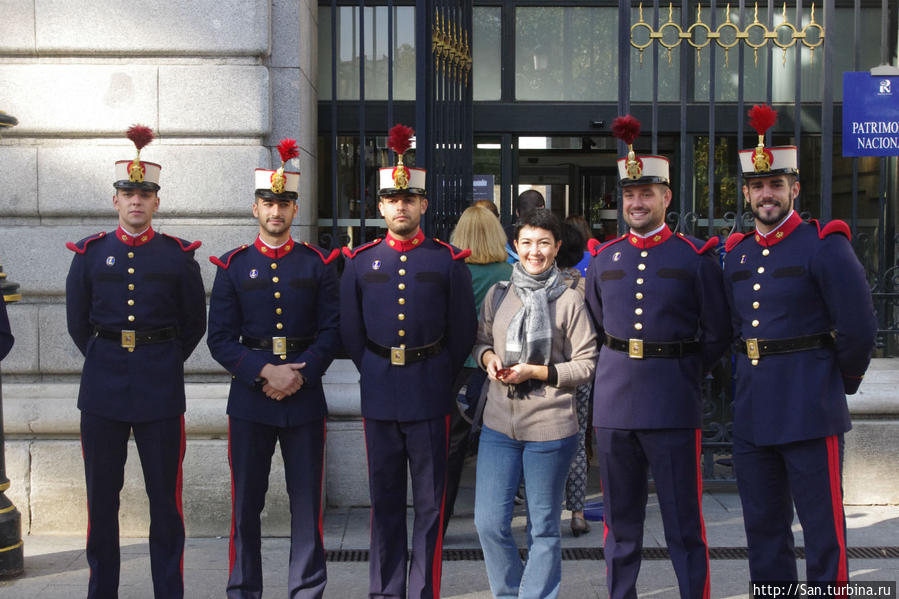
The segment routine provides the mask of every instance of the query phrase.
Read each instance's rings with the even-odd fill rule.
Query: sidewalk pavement
[[[0,599],[73,599],[86,596],[88,573],[84,552],[84,537],[40,535],[25,537],[25,576],[0,583]],[[713,599],[748,597],[748,565],[742,554],[746,545],[739,499],[735,493],[705,492],[703,508],[711,555],[711,595]],[[326,599],[351,599],[368,597],[368,561],[348,561],[360,555],[353,550],[368,550],[370,513],[367,508],[327,509],[324,520],[325,548],[330,551]],[[469,464],[444,544],[445,555],[453,555],[453,560],[444,559],[441,596],[448,599],[491,599],[484,565],[479,556],[479,544],[473,522],[473,468]],[[564,599],[607,598],[604,562],[586,558],[596,553],[589,550],[602,547],[602,523],[594,523],[592,532],[575,539],[569,531],[569,512],[563,512],[563,573],[560,597]],[[228,538],[188,538],[184,557],[185,598],[223,598],[228,565]],[[846,506],[849,551],[867,547],[894,547],[889,554],[896,556],[899,543],[899,506]],[[126,538],[122,540],[121,599],[147,599],[152,597],[147,538]],[[265,538],[262,544],[266,597],[286,597],[288,538]],[[675,575],[668,559],[644,559],[638,584],[638,596],[665,599],[678,597]],[[850,576],[852,580],[891,581],[899,580],[899,558],[853,557],[850,553]],[[666,547],[657,497],[649,496],[643,549]],[[512,526],[524,548],[525,510],[519,505]],[[599,499],[597,476],[592,471],[589,500]],[[793,525],[797,547],[803,546],[802,533],[797,521]],[[799,561],[800,578],[804,577],[805,561]]]

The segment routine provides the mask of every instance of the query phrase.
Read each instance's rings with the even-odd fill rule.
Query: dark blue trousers
[[[646,504],[648,496],[648,471],[652,473],[660,506],[666,541],[678,582],[681,599],[708,599],[710,595],[708,549],[701,509],[702,493],[700,458],[701,437],[699,429],[625,430],[596,428],[597,456],[602,478],[604,517],[604,548],[610,599],[637,599],[636,583],[640,567]]]
[[[450,415],[433,419],[409,422],[364,420],[371,502],[370,598],[398,598],[433,599],[439,596],[442,559],[442,540]],[[414,515],[411,564],[409,560],[406,519],[407,473],[411,473]]]
[[[733,457],[749,551],[750,578],[755,582],[781,581],[785,582],[798,580],[792,529],[794,503],[804,536],[807,580],[811,582],[832,582],[849,580],[846,550],[846,526],[842,500],[842,471],[843,435],[833,436],[773,446],[758,446],[735,437],[733,441]]]
[[[150,422],[132,423],[110,420],[92,414],[81,412],[81,440],[85,470],[88,510],[88,528],[86,554],[90,570],[88,599],[113,599],[118,596],[120,568],[119,521],[120,492],[123,486],[128,441],[132,431],[140,458],[150,512],[149,546],[155,599],[179,599],[184,596],[183,577],[184,528],[181,497],[182,481],[182,467],[185,445],[183,416]]]
[[[229,599],[256,599],[262,597],[263,586],[260,515],[265,504],[272,458],[276,441],[281,445],[291,517],[291,539],[288,572],[288,593],[292,599],[322,598],[327,578],[323,543],[321,498],[325,433],[324,418],[296,426],[284,428],[229,417],[229,458],[232,480],[232,524],[229,554],[229,577],[226,594]]]

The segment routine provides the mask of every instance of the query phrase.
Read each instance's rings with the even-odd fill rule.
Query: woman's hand
[[[548,379],[548,370],[546,365],[535,365],[523,363],[519,363],[512,366],[508,369],[508,373],[499,380],[504,383],[509,384],[519,384],[531,379],[544,380]]]
[[[503,365],[496,353],[491,350],[487,350],[482,354],[481,361],[490,380],[504,382],[503,379],[497,378],[497,373],[503,369]]]

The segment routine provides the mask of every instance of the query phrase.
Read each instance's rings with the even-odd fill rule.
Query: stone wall
[[[300,206],[293,237],[311,242],[316,220],[317,1],[313,0],[162,0],[149,4],[99,0],[0,0],[0,109],[20,120],[0,141],[0,263],[11,279],[21,284],[22,301],[8,307],[17,343],[3,365],[7,466],[11,487],[8,493],[22,513],[25,532],[83,532],[85,528],[83,473],[78,436],[77,385],[83,359],[66,333],[64,283],[71,256],[64,243],[116,226],[112,203],[113,161],[132,158],[135,150],[123,133],[134,122],[151,126],[159,137],[141,153],[144,159],[162,164],[160,210],[153,222],[157,230],[204,243],[196,253],[208,292],[216,269],[207,259],[253,239],[257,227],[251,215],[254,168],[280,165],[275,147],[283,136],[297,139],[301,154],[290,166],[301,171]],[[227,459],[227,422],[224,412],[229,376],[212,360],[204,340],[186,365],[188,401],[184,496],[188,532],[195,535],[226,535],[230,525],[230,482]],[[368,501],[358,409],[358,376],[350,363],[332,367],[328,381],[333,416],[328,435],[328,461],[351,473],[349,486],[327,474],[328,499],[344,504]],[[125,534],[146,534],[147,512],[136,451],[130,452],[122,504],[122,529]],[[288,528],[283,473],[276,455],[266,516],[266,532],[282,534]]]

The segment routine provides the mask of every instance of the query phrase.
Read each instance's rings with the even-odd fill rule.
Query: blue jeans
[[[514,440],[485,426],[481,431],[477,467],[475,510],[475,522],[483,551],[491,591],[496,598],[552,599],[558,596],[561,577],[561,551],[560,522],[564,484],[577,444],[577,435],[558,440],[539,442]],[[527,563],[522,563],[511,528],[514,500],[522,475],[524,479],[529,523]]]

